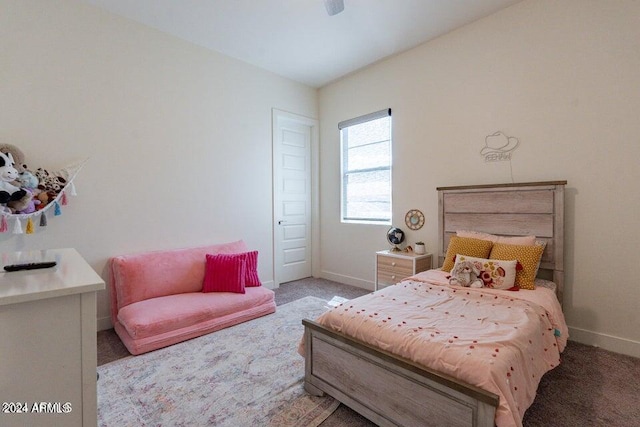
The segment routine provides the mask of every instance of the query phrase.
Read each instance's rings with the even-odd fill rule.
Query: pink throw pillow
[[[502,243],[506,244],[519,245],[532,246],[536,244],[536,235],[516,236],[500,236],[482,232],[462,230],[458,230],[455,234],[459,237],[472,238],[484,240],[488,240],[494,243]]]
[[[224,292],[245,293],[246,258],[245,254],[219,254],[215,255],[207,254],[206,258],[205,275],[203,285],[203,292]]]
[[[246,257],[245,258],[246,262],[245,283],[245,287],[257,287],[262,285],[257,272],[258,255],[258,251],[251,251],[245,253]]]

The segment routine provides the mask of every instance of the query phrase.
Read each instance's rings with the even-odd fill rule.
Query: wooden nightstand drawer
[[[384,271],[392,273],[403,274],[407,276],[413,274],[413,263],[411,259],[392,258],[387,256],[382,255],[378,255],[378,271]]]
[[[432,264],[432,254],[417,255],[412,253],[408,253],[384,251],[376,252],[375,290],[385,286],[393,285],[408,277],[412,276],[422,271],[430,269]]]
[[[403,279],[412,275],[411,273],[407,274],[401,274],[380,270],[379,269],[377,276],[378,286],[383,285],[392,285],[397,283]]]

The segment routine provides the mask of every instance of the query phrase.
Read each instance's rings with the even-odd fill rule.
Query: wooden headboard
[[[438,266],[442,265],[450,237],[458,230],[471,230],[506,236],[527,235],[535,235],[539,241],[546,241],[546,247],[542,257],[538,277],[555,281],[558,299],[562,305],[564,278],[563,242],[564,232],[564,189],[566,181],[543,182],[445,187],[438,187],[439,211],[439,227]]]

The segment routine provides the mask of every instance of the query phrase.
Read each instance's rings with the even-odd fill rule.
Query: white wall
[[[640,211],[640,121],[637,116],[640,109],[640,1],[622,0],[528,0],[320,89],[322,261],[323,276],[369,288],[373,288],[375,250],[386,248],[385,227],[344,224],[339,223],[339,121],[389,107],[393,109],[394,166],[393,177],[393,223],[408,232],[409,241],[424,240],[433,251],[437,244],[437,186],[511,182],[510,163],[484,163],[479,154],[486,136],[498,130],[519,138],[521,144],[512,157],[514,182],[568,180],[566,195],[566,278],[564,308],[573,339],[640,357],[640,287],[635,273],[640,235],[637,216]],[[404,214],[411,208],[421,209],[428,219],[424,228],[414,233],[404,227]]]
[[[317,90],[296,83],[73,0],[0,0],[0,142],[20,146],[30,167],[43,166],[54,170],[85,157],[91,158],[75,181],[78,197],[71,198],[61,217],[49,218],[49,226],[31,235],[0,234],[0,252],[74,246],[106,280],[105,264],[110,256],[143,251],[182,247],[244,239],[250,247],[260,251],[259,272],[262,281],[272,282],[271,108],[317,117]],[[109,327],[108,293],[100,292],[98,304],[99,327]]]
[[[479,155],[485,136],[499,129],[521,139],[512,161],[515,182],[568,179],[567,195],[565,310],[573,339],[640,356],[640,321],[637,312],[640,290],[633,273],[640,230],[635,217],[640,210],[640,136],[640,59],[639,3],[634,1],[568,0],[529,0],[329,85],[320,91],[321,146],[321,231],[323,276],[372,289],[375,250],[386,248],[385,227],[339,224],[339,121],[387,107],[394,109],[394,224],[402,227],[405,211],[418,207],[428,216],[424,229],[408,233],[410,243],[422,239],[434,250],[437,242],[437,186],[511,182],[509,163],[485,164]],[[45,228],[32,235],[0,234],[0,252],[74,246],[106,280],[105,263],[111,255],[243,239],[260,251],[259,275],[267,282],[272,280],[271,193],[271,107],[317,117],[316,91],[73,0],[0,0],[0,143],[16,144],[26,153],[28,165],[56,169],[87,156],[91,158],[75,182],[79,195]],[[108,326],[108,294],[99,295],[99,324]]]

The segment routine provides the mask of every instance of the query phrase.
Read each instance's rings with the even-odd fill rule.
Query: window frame
[[[391,225],[393,213],[392,188],[392,170],[393,166],[392,143],[393,145],[392,129],[391,108],[382,110],[340,122],[338,125],[340,135],[340,217],[341,223],[375,224],[380,225]],[[367,173],[379,171],[388,171],[389,181],[389,217],[376,219],[368,218],[354,218],[346,217],[347,203],[348,203],[346,191],[347,179],[347,175],[353,175],[355,171],[349,171],[346,167],[348,163],[348,140],[345,144],[343,130],[352,126],[358,125],[384,118],[389,118],[389,159],[388,166],[383,166],[360,169],[355,173]]]

